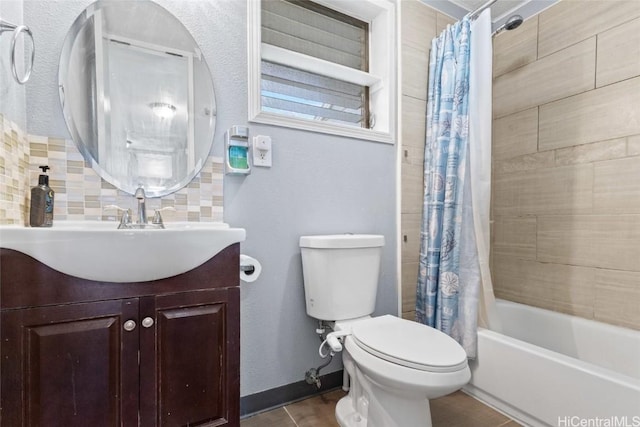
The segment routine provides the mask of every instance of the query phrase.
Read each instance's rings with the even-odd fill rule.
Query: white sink
[[[117,223],[105,221],[57,221],[52,228],[33,228],[18,226],[0,226],[0,247],[19,251],[32,257],[53,269],[69,275],[91,280],[110,282],[138,282],[156,280],[181,274],[201,265],[229,245],[244,241],[246,234],[244,229],[232,228],[223,223],[165,222],[166,229],[117,229]]]

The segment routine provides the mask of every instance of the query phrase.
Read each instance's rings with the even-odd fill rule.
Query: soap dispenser
[[[54,192],[49,186],[49,176],[45,174],[51,167],[44,165],[46,166],[39,166],[43,173],[39,175],[38,186],[32,187],[31,192],[30,217],[30,227],[51,227],[53,224]]]
[[[245,126],[234,126],[225,133],[225,150],[226,154],[225,171],[226,174],[242,175],[248,175],[251,171],[251,167],[249,159],[249,152],[250,148],[248,139],[249,135],[249,129]]]

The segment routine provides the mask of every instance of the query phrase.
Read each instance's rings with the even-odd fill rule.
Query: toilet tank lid
[[[355,234],[335,234],[333,235],[324,235],[302,236],[301,235],[299,244],[301,248],[325,248],[330,249],[337,248],[355,248],[378,247],[384,246],[385,240],[383,235]]]

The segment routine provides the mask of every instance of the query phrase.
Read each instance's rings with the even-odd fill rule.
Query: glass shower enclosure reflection
[[[128,176],[133,186],[144,184],[146,191],[175,186],[185,171],[194,169],[194,141],[193,104],[194,87],[193,76],[193,53],[110,33],[104,25],[95,25],[96,58],[96,75],[98,146],[97,159],[101,165],[117,176]],[[99,18],[94,22],[103,24]]]

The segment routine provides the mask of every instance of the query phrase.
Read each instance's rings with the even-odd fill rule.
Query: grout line
[[[595,60],[594,67],[594,71],[593,88],[596,89],[598,88],[598,43],[600,36],[601,35],[597,34],[595,36],[595,50],[594,54]]]
[[[284,411],[286,412],[289,417],[293,422],[296,427],[300,427],[299,426],[296,421],[293,417],[288,411],[286,406],[283,406]]]

